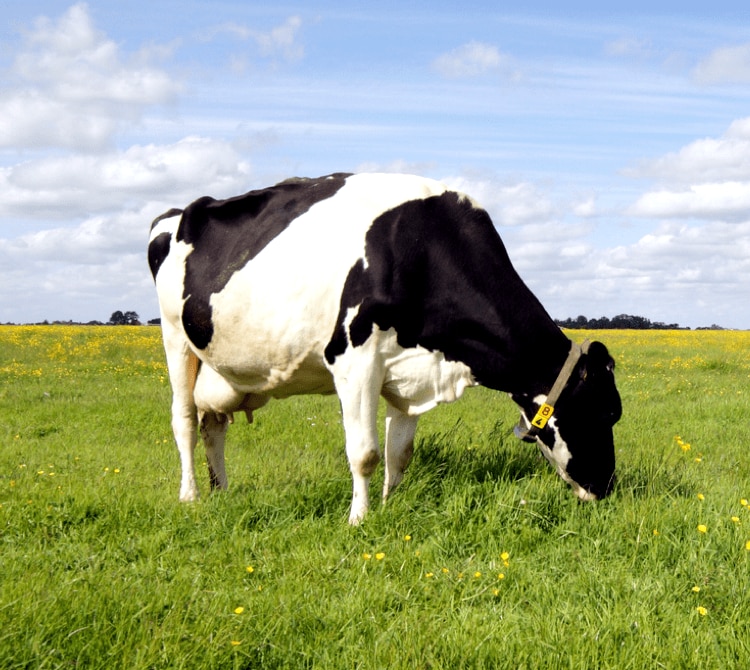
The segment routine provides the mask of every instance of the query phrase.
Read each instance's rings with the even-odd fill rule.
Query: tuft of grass
[[[251,426],[239,420],[230,428],[227,451],[230,491],[211,496],[200,455],[202,501],[188,505],[178,504],[179,462],[169,429],[170,392],[157,328],[0,327],[0,668],[334,668],[743,667],[749,657],[750,463],[746,457],[750,334],[734,332],[571,332],[578,341],[588,336],[603,340],[615,356],[625,415],[616,428],[618,482],[612,497],[595,504],[578,503],[533,447],[511,437],[518,410],[507,398],[479,388],[421,418],[414,458],[404,480],[385,508],[376,504],[383,472],[372,478],[373,509],[359,528],[346,525],[351,489],[336,398],[305,397],[270,403]]]

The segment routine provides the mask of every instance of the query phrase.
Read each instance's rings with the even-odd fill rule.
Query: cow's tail
[[[151,230],[161,221],[165,219],[180,215],[183,213],[183,209],[172,208],[167,211],[156,217],[153,221],[151,225]]]
[[[193,398],[194,396],[198,373],[201,366],[201,360],[190,350],[188,350],[187,357],[187,381],[189,385],[190,395]]]

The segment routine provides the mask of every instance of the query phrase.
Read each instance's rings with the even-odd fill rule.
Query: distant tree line
[[[690,330],[675,323],[653,322],[646,317],[622,314],[611,318],[605,316],[590,319],[580,314],[577,318],[555,319],[555,323],[562,328],[569,329],[588,329],[592,330],[605,329],[660,330]],[[142,325],[138,314],[134,311],[122,311],[118,310],[112,313],[108,322],[94,321],[84,323],[69,321],[56,321],[50,322],[46,320],[36,325]],[[722,326],[714,324],[710,326],[696,328],[698,330],[725,330]],[[148,325],[160,325],[162,319],[158,317],[147,321]]]
[[[559,319],[554,320],[558,326],[568,329],[623,329],[646,330],[671,330],[686,329],[675,323],[653,322],[646,317],[622,314],[612,318],[602,317],[590,319],[582,315],[575,318]],[[698,330],[722,330],[722,326],[712,325]]]
[[[78,325],[99,326],[106,325],[110,326],[115,325],[143,325],[137,312],[133,311],[124,311],[117,310],[111,314],[109,321],[105,322],[98,320],[93,320],[86,322],[67,320],[58,320],[50,321],[46,319],[42,321],[33,323],[27,323],[27,325],[65,325],[67,326]],[[148,325],[160,325],[161,319],[158,317],[147,321]],[[3,325],[16,325],[12,322],[7,322]]]

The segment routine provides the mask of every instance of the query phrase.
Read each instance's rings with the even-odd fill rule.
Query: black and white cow
[[[302,394],[339,394],[353,485],[350,523],[358,523],[367,512],[369,479],[380,458],[376,420],[379,397],[387,401],[384,499],[399,482],[410,459],[418,416],[441,403],[457,400],[466,388],[478,384],[509,393],[521,409],[521,437],[537,442],[543,454],[582,500],[601,498],[612,490],[615,466],[612,428],[622,413],[611,359],[604,345],[595,341],[583,351],[562,333],[515,271],[488,214],[472,199],[428,178],[392,174],[336,174],[315,179],[293,179],[223,201],[204,196],[183,210],[170,210],[152,223],[148,256],[159,298],[164,344],[173,393],[172,424],[182,466],[181,501],[197,498],[193,456],[198,426],[204,440],[212,488],[227,487],[223,452],[226,427],[237,410],[251,414],[270,399]]]

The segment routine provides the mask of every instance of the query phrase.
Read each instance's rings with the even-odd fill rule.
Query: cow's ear
[[[585,363],[582,367],[582,378],[585,379],[589,374],[594,375],[604,372],[612,373],[614,371],[615,363],[604,344],[595,340],[589,346],[585,359]]]

